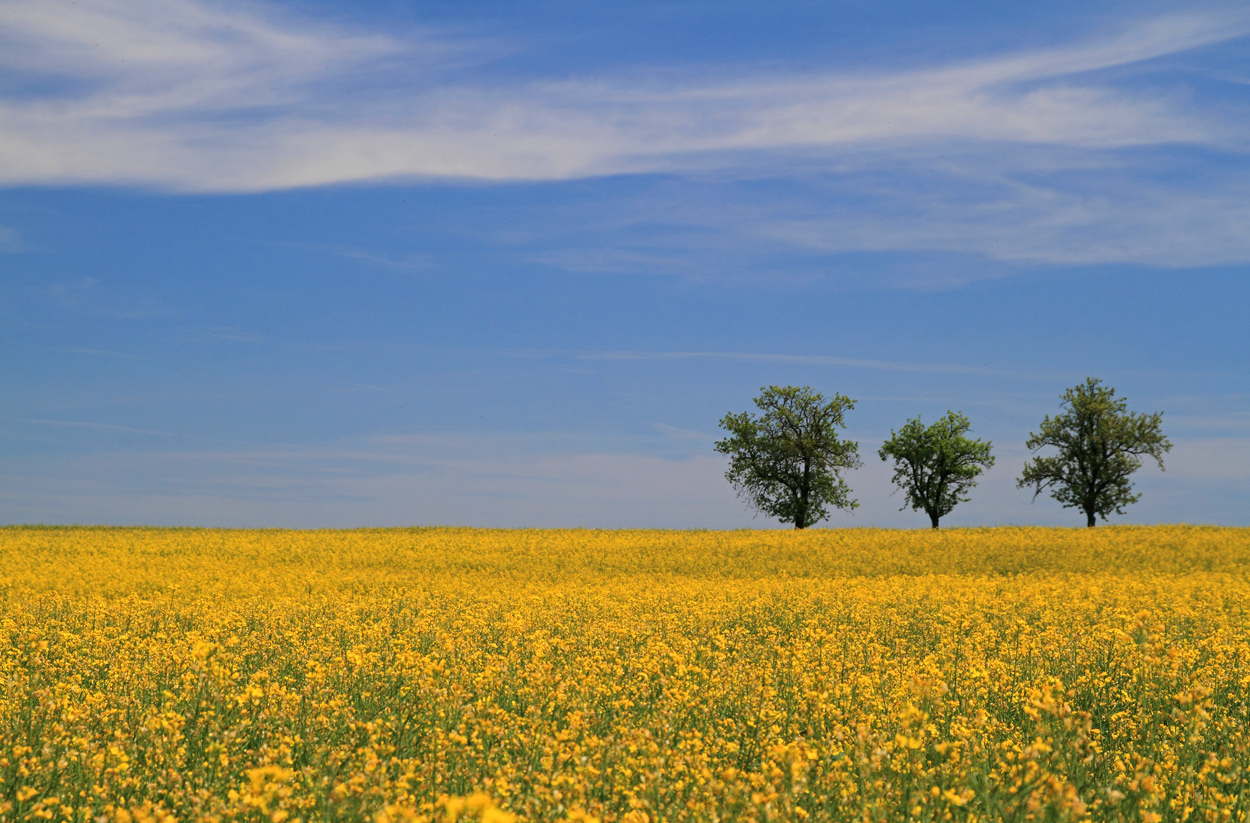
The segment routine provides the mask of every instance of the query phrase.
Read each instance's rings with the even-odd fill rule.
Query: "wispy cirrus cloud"
[[[762,153],[889,148],[924,141],[984,141],[1100,148],[1183,143],[1240,146],[1242,130],[1167,90],[1118,87],[1096,73],[1228,40],[1250,30],[1250,20],[1208,15],[1177,16],[1147,21],[1110,36],[1062,47],[903,71],[739,72],[723,80],[676,73],[608,76],[593,80],[471,81],[455,74],[456,59],[479,46],[420,29],[383,34],[293,16],[269,6],[207,3],[200,0],[107,0],[82,6],[63,0],[11,0],[0,8],[0,67],[10,76],[0,93],[0,184],[121,183],[194,191],[261,191],[356,181],[407,178],[460,178],[486,180],[554,180],[612,174],[686,170],[745,163]]]
[[[1148,155],[1138,158],[1109,160],[1106,167],[1056,175],[990,174],[950,164],[921,178],[898,176],[885,191],[864,180],[841,180],[843,198],[795,197],[705,210],[699,220],[780,246],[825,255],[861,251],[911,251],[968,253],[1013,264],[1086,265],[1130,263],[1155,267],[1220,266],[1250,260],[1250,196],[1250,180],[1241,169],[1225,169],[1222,179],[1163,181],[1150,178],[1154,169],[1170,160]]]
[[[41,426],[69,429],[81,429],[112,434],[139,435],[149,437],[171,438],[197,440],[205,440],[202,436],[149,429],[145,429],[87,421],[72,421],[41,419],[30,419],[25,422]]]
[[[693,360],[848,368],[884,371],[1012,377],[1032,377],[1036,376],[961,364],[932,364],[820,355],[805,355],[762,352],[704,351],[575,351],[561,353],[567,356],[583,360],[622,361],[670,361]]]
[[[1250,158],[1195,159],[1205,151],[1161,147],[1083,152],[1067,148],[1033,152],[996,144],[981,147],[1013,155],[988,161],[971,148],[941,156],[861,156],[856,164],[812,165],[786,179],[736,180],[724,174],[660,182],[629,194],[576,202],[576,209],[536,207],[515,218],[495,242],[518,249],[531,262],[578,274],[659,275],[698,281],[759,281],[800,285],[833,278],[847,285],[940,290],[1007,276],[1027,266],[1078,266],[1126,264],[1171,268],[1235,265],[1250,260]],[[887,270],[870,266],[864,275],[851,255],[887,253],[896,256]]]

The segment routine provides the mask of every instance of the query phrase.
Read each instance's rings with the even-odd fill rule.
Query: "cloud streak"
[[[11,0],[0,7],[0,67],[13,78],[0,98],[0,184],[133,184],[185,191],[257,191],[385,179],[559,180],[623,173],[667,172],[748,163],[760,153],[853,150],[938,141],[979,141],[1059,145],[1088,149],[1167,144],[1239,145],[1239,130],[1162,90],[1121,88],[1096,76],[1098,72],[1229,40],[1249,30],[1246,21],[1193,15],[1152,20],[1100,40],[1053,49],[892,73],[832,72],[710,80],[672,74],[648,79],[620,75],[591,81],[472,84],[457,77],[456,61],[477,47],[416,29],[395,36],[283,15],[269,7],[209,4],[195,0],[111,0],[81,5],[62,0]]]
[[[112,434],[137,435],[148,437],[171,438],[193,440],[204,440],[208,438],[197,435],[170,432],[85,421],[64,421],[44,419],[28,419],[26,422],[38,425],[58,428],[79,429]],[[102,352],[110,355],[115,354],[110,352]]]
[[[1168,162],[1155,156],[1135,163],[1122,159],[1116,168],[1084,171],[1082,180],[1064,179],[1024,180],[950,171],[942,177],[944,188],[899,179],[887,194],[869,193],[870,205],[855,209],[839,203],[795,207],[801,200],[753,204],[733,214],[705,214],[702,219],[713,225],[734,225],[738,232],[780,245],[824,255],[858,251],[913,251],[967,253],[1014,264],[1075,265],[1129,263],[1158,267],[1219,266],[1250,260],[1250,237],[1244,229],[1250,220],[1250,180],[1241,172],[1228,170],[1223,180],[1165,183],[1144,179],[1147,164]]]
[[[974,375],[1019,378],[1030,376],[1019,373],[957,364],[928,364],[816,355],[799,355],[775,353],[708,351],[579,351],[563,353],[575,358],[585,360],[630,361],[655,361],[700,360],[849,368],[901,372]]]

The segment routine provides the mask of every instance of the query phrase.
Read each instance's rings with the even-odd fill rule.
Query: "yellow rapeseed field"
[[[22,527],[0,529],[0,819],[98,821],[761,821],[1226,821],[1250,818],[1250,530],[1188,527],[773,532],[393,530],[249,531]]]

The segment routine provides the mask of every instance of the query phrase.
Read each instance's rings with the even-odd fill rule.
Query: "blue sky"
[[[208,0],[5,0],[0,18],[0,522],[294,526],[423,525],[768,528],[735,498],[712,446],[723,414],[747,409],[763,384],[799,384],[857,399],[847,425],[866,462],[848,477],[862,507],[830,525],[926,527],[924,514],[901,511],[876,448],[910,417],[963,409],[999,463],[944,524],[1081,524],[1080,514],[1014,488],[1027,438],[1066,387],[1099,375],[1140,411],[1161,410],[1174,447],[1164,473],[1147,466],[1138,475],[1143,500],[1114,522],[1250,523],[1250,278],[1250,11],[1233,4],[922,3],[218,2]]]

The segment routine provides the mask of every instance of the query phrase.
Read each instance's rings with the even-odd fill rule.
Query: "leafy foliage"
[[[1049,488],[1052,497],[1065,506],[1079,508],[1086,513],[1088,526],[1094,527],[1096,515],[1106,520],[1110,513],[1123,514],[1126,506],[1140,500],[1140,494],[1135,494],[1129,477],[1142,465],[1142,457],[1149,456],[1163,469],[1163,456],[1173,445],[1161,432],[1162,412],[1143,414],[1127,411],[1126,400],[1117,397],[1114,389],[1091,377],[1082,384],[1069,389],[1062,395],[1063,415],[1043,418],[1039,433],[1031,434],[1026,446],[1033,452],[1046,447],[1055,447],[1059,453],[1049,457],[1036,457],[1027,463],[1016,487],[1035,487],[1034,498]]]
[[[984,469],[994,465],[990,442],[966,438],[971,423],[961,412],[949,412],[931,426],[925,427],[919,417],[910,420],[881,447],[878,454],[884,462],[893,457],[895,470],[893,481],[906,495],[906,507],[927,512],[933,528],[938,528],[940,518],[946,515],[959,503],[968,500],[966,492],[976,485],[976,479]]]
[[[754,402],[763,414],[757,417],[749,412],[726,415],[719,423],[731,435],[715,444],[715,450],[730,457],[730,467],[725,476],[752,508],[802,529],[827,518],[829,506],[850,510],[859,504],[850,497],[851,490],[838,472],[859,467],[858,443],[836,437],[846,411],[854,408],[854,401],[837,393],[829,400],[807,387],[766,387]]]

